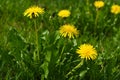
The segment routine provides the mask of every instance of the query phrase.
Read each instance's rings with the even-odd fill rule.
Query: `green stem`
[[[116,23],[118,18],[117,19],[117,15],[114,15],[114,19],[113,23],[114,27]]]
[[[89,5],[90,7],[89,2],[89,0],[86,0],[86,10],[88,11],[86,11],[89,16],[90,14]]]
[[[94,32],[96,32],[98,20],[99,14],[99,10],[97,8],[97,11],[95,21]]]
[[[66,74],[66,78],[67,77],[71,74],[77,69],[81,67],[83,65],[84,59],[82,59],[82,61],[69,72]]]
[[[61,52],[57,63],[58,63],[59,66],[60,62],[60,61],[62,57],[66,44],[65,42]]]
[[[89,0],[86,0],[86,3],[88,7],[89,5]]]
[[[39,56],[39,49],[38,36],[38,31],[36,23],[36,20],[34,20],[35,32],[35,39],[36,37],[35,41],[37,53],[35,53],[35,57],[36,59],[34,60],[39,60],[40,59]]]

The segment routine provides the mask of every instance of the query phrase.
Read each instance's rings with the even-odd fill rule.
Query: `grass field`
[[[120,5],[120,0],[103,0],[105,4],[98,9],[94,4],[95,0],[0,0],[0,80],[120,80]],[[35,5],[44,8],[44,13],[39,15],[39,17],[35,17],[33,13],[31,19],[24,14],[25,10]],[[64,10],[64,9],[70,11],[70,16],[63,18],[58,15],[59,11]],[[63,25],[69,25],[67,24],[74,26],[74,28],[64,28],[61,31],[69,31],[61,34],[60,30]],[[85,47],[85,49],[78,52],[76,50],[83,49],[78,47],[85,44],[89,44],[94,48]],[[119,8],[111,12],[113,5],[118,5]],[[73,31],[75,33],[69,33],[69,32]],[[81,51],[86,54],[79,53]],[[97,55],[91,55],[95,53]]]

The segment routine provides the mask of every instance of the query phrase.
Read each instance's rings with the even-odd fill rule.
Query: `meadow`
[[[120,80],[120,0],[99,0],[103,3],[97,3],[95,4],[96,0],[0,0],[0,80]],[[59,12],[65,9],[65,12],[61,13]],[[38,6],[37,9],[32,7]]]

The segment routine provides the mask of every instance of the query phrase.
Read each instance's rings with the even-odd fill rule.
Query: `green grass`
[[[96,28],[95,27],[96,10],[93,4],[95,0],[88,0],[89,1],[89,5],[85,4],[87,0],[78,0],[79,1],[71,0],[40,0],[42,1],[36,0],[5,0],[0,0],[0,80],[119,80],[120,78],[120,22],[120,14],[116,15],[112,14],[110,11],[112,4],[116,4],[120,5],[120,1],[118,0],[104,0],[105,4],[105,6],[104,7],[100,9],[100,11]],[[33,58],[33,54],[35,53],[36,49],[35,37],[34,24],[33,20],[23,16],[24,11],[32,5],[38,5],[44,8],[45,8],[45,14],[37,18],[37,27],[41,29],[38,32],[38,44],[40,55],[40,60],[35,61]],[[84,44],[84,43],[88,43],[92,45],[96,48],[98,55],[97,59],[84,61],[83,65],[67,77],[66,76],[67,73],[73,69],[76,65],[80,63],[82,59],[76,53],[76,49],[77,49],[79,45]],[[60,26],[62,26],[65,22],[68,23],[75,25],[77,29],[78,29],[80,33],[79,37],[69,40],[71,39],[64,38],[60,36],[58,31]],[[71,16],[65,19],[62,19],[57,16],[57,13],[63,9],[67,9],[71,11]]]

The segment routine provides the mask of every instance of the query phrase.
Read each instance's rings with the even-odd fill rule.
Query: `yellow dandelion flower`
[[[96,59],[97,55],[97,51],[96,51],[94,47],[93,49],[93,46],[89,44],[84,44],[82,45],[79,46],[79,49],[76,50],[76,54],[77,52],[81,58],[85,58],[86,60],[89,59],[89,60],[92,59],[92,60]]]
[[[111,8],[111,13],[117,14],[120,13],[120,6],[118,5],[113,5]]]
[[[62,10],[58,12],[58,16],[64,18],[65,17],[69,17],[71,13],[69,10]]]
[[[95,0],[94,5],[96,8],[100,8],[104,6],[104,2],[102,1],[96,1]]]
[[[61,26],[59,30],[61,36],[65,37],[74,38],[76,36],[77,37],[79,33],[80,32],[76,29],[78,28],[75,28],[75,26],[68,24],[64,24],[66,25]]]
[[[33,6],[31,7],[26,10],[25,9],[24,16],[26,16],[31,18],[35,17],[38,17],[40,15],[38,14],[43,14],[44,13],[44,9],[40,7],[36,6]]]

